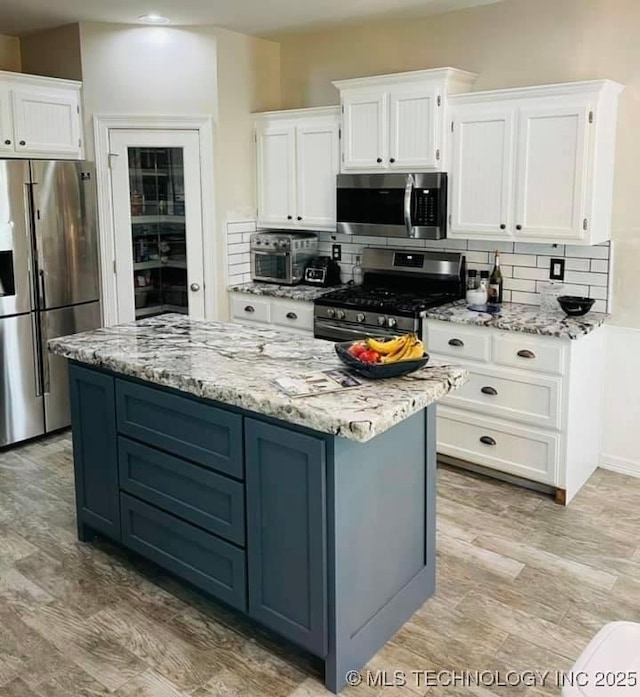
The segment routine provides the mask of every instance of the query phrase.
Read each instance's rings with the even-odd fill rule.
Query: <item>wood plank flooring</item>
[[[89,545],[76,541],[71,444],[68,433],[0,453],[0,697],[321,697],[326,695],[317,663],[160,572],[155,567],[100,540]],[[363,685],[345,689],[344,695],[365,697],[489,695],[557,695],[560,691],[551,677],[534,685],[495,686],[487,673],[479,685],[445,684],[449,673],[443,673],[438,685],[430,686],[414,671],[488,671],[504,680],[508,671],[566,671],[595,632],[607,621],[640,619],[640,480],[599,470],[568,508],[559,507],[548,497],[443,467],[438,474],[438,591],[371,661]]]

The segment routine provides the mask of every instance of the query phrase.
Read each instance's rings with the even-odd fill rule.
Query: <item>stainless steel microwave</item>
[[[271,231],[260,231],[253,234],[250,241],[250,256],[252,280],[287,285],[293,285],[303,281],[305,269],[310,260],[318,256],[318,238],[315,233],[305,232]]]
[[[435,173],[395,174],[342,174],[337,176],[337,230],[343,234],[423,239],[442,239],[446,237],[447,223],[447,174],[442,172]]]

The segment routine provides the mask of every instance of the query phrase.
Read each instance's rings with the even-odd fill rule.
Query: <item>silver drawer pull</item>
[[[245,312],[251,313],[255,312],[255,308],[253,306],[249,305],[246,305],[244,309]]]
[[[497,442],[492,437],[488,436],[483,436],[479,439],[481,443],[482,443],[489,446],[496,446]]]
[[[453,338],[455,339],[450,339],[448,343],[450,346],[457,347],[464,347],[464,343],[461,339]]]
[[[524,349],[517,352],[517,356],[522,358],[529,359],[535,359],[536,357],[535,353],[529,350],[525,349]]]
[[[296,313],[294,312],[288,312],[286,315],[287,318],[291,320],[296,320],[298,317]]]
[[[485,386],[481,388],[481,392],[484,394],[492,396],[497,396],[498,394],[497,390],[494,388],[490,386]]]

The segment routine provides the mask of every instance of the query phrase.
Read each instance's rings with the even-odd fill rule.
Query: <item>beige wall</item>
[[[614,294],[614,321],[619,325],[640,328],[640,304],[637,300],[637,276],[640,265],[640,217],[636,211],[640,187],[640,39],[640,2],[636,0],[508,0],[502,3],[413,20],[376,22],[339,28],[273,36],[281,45],[283,108],[335,104],[340,100],[330,81],[337,79],[451,65],[479,73],[476,89],[486,89],[596,78],[611,78],[626,85],[620,107],[613,221],[615,247]]]
[[[216,282],[218,290],[218,314],[226,317],[227,307],[224,280],[223,238],[226,220],[255,219],[255,170],[250,111],[278,107],[280,99],[279,45],[271,42],[212,27],[173,28],[169,27],[147,27],[93,23],[83,23],[80,28],[84,90],[85,126],[89,158],[93,153],[93,115],[213,115],[215,122],[214,158],[216,189],[215,193],[216,228],[204,233],[217,236],[219,253],[215,263],[216,277],[205,282]]]
[[[20,43],[18,38],[0,34],[0,70],[4,70],[16,72],[21,72]]]
[[[82,73],[79,24],[73,24],[33,33],[22,37],[20,43],[22,69],[24,73],[67,79],[82,80]]]

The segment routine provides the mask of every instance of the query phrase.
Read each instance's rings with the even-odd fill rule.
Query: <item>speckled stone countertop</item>
[[[227,291],[257,295],[289,299],[299,301],[305,301],[312,302],[316,299],[332,291],[347,287],[344,285],[329,287],[320,287],[300,284],[292,286],[258,282],[250,282],[242,284],[229,286]]]
[[[322,432],[361,442],[369,440],[443,397],[466,381],[468,372],[459,366],[428,367],[404,377],[378,381],[362,380],[363,386],[353,389],[292,400],[270,382],[277,377],[296,377],[316,371],[344,367],[337,357],[332,343],[267,328],[257,328],[234,324],[191,320],[182,315],[170,314],[117,326],[54,339],[49,342],[49,350],[57,355],[153,383],[169,387]]]
[[[428,310],[424,314],[425,318],[463,324],[490,327],[507,331],[520,332],[570,339],[577,339],[587,335],[602,325],[609,316],[605,314],[592,312],[582,317],[570,318],[561,311],[554,313],[542,312],[539,306],[516,303],[504,303],[499,314],[480,313],[468,310],[466,301],[459,301]]]

